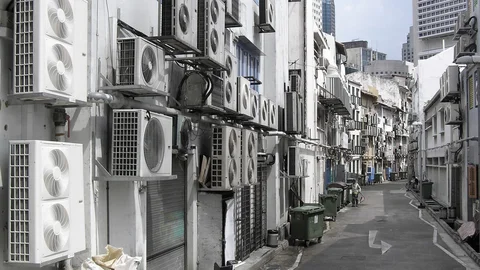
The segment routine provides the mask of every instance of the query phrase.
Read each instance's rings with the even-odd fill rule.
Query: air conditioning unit
[[[261,30],[261,32],[275,32],[274,24],[275,20],[275,15],[274,0],[260,0],[259,6],[260,12],[260,21],[259,25],[258,25]]]
[[[237,103],[237,112],[242,115],[249,116],[251,116],[251,102],[250,93],[251,93],[249,80],[243,77],[237,77],[237,90],[238,94]]]
[[[289,73],[290,91],[295,92],[300,92],[301,90],[301,79],[300,70],[290,70]]]
[[[329,63],[328,59],[322,56],[318,58],[318,68],[322,70],[326,70],[329,64]]]
[[[239,129],[227,126],[213,126],[212,143],[211,168],[211,188],[218,190],[230,190],[241,186],[241,177],[240,173],[241,167],[241,130]]]
[[[454,60],[462,56],[470,56],[475,54],[475,50],[471,49],[473,48],[468,48],[471,44],[473,47],[475,43],[474,42],[472,43],[471,38],[468,36],[461,36],[458,41],[454,48]],[[476,44],[475,46],[476,49]]]
[[[223,0],[225,4],[226,15],[225,22],[226,27],[239,27],[239,23],[238,21],[240,20],[239,13],[240,9],[239,0]]]
[[[445,125],[458,125],[462,123],[462,119],[461,117],[459,104],[455,104],[449,103],[445,108],[444,116],[445,120]]]
[[[114,176],[132,176],[143,177],[166,176],[171,175],[172,165],[172,119],[171,117],[138,109],[128,109],[124,110],[113,110],[112,142],[111,153],[111,174]]]
[[[272,129],[277,130],[278,128],[278,123],[277,106],[273,101],[269,100],[269,127]]]
[[[468,25],[464,26],[467,21],[466,12],[459,12],[457,18],[455,30],[455,35],[454,40],[458,40],[462,35],[468,34],[469,30],[470,32],[471,27]]]
[[[258,138],[258,134],[251,130],[244,129],[242,132],[241,148],[242,162],[241,166],[242,170],[242,183],[245,185],[257,184],[257,156]]]
[[[225,51],[225,61],[226,71],[224,72],[225,76],[224,81],[224,106],[227,111],[237,112],[237,95],[238,97],[237,88],[237,75],[238,63],[237,58],[227,51]]]
[[[185,76],[189,76],[185,80],[183,86],[181,90],[182,92],[181,98],[179,101],[182,106],[186,108],[192,108],[207,107],[216,108],[220,109],[224,107],[224,97],[223,93],[224,85],[224,81],[216,76],[211,75],[207,79],[204,74],[198,73],[193,73]],[[208,80],[211,80],[212,84],[212,88],[209,92],[209,84]]]
[[[269,105],[268,100],[265,96],[261,95],[259,95],[259,102],[260,106],[259,117],[259,124],[264,127],[268,127],[269,125]]]
[[[83,148],[81,144],[66,143],[43,141],[10,141],[8,199],[8,209],[9,213],[4,215],[9,217],[8,228],[8,255],[7,259],[9,263],[35,266],[40,267],[73,257],[76,253],[86,249],[84,190],[83,165]],[[24,269],[23,266],[16,269]]]
[[[189,148],[190,144],[190,135],[193,129],[193,125],[191,119],[188,117],[179,114],[179,115],[175,116],[173,121],[172,136],[173,141],[172,143],[172,147],[176,149],[186,150]]]
[[[299,132],[298,113],[298,106],[297,108],[298,102],[298,96],[297,92],[286,92],[285,94],[286,116],[286,128],[285,128],[287,133],[292,133],[296,134]]]
[[[250,92],[251,101],[250,106],[251,113],[249,114],[254,118],[250,121],[258,124],[260,120],[260,103],[259,96],[258,92],[253,89],[251,89]]]
[[[443,102],[448,102],[452,100],[454,98],[459,96],[460,94],[458,86],[459,67],[455,65],[450,65],[452,66],[448,66],[446,70],[443,74],[440,79],[440,90],[442,101]]]
[[[164,82],[165,58],[163,50],[157,46],[140,37],[134,38],[124,38],[118,39],[118,50],[117,85],[124,86],[145,86],[157,91],[164,91],[165,86]]]
[[[300,150],[299,148],[294,146],[290,146],[288,149],[288,175],[293,176],[303,176],[302,163],[300,157]]]
[[[87,79],[88,17],[88,5],[86,0],[17,0],[14,5],[15,9],[14,20],[14,66],[13,71],[14,85],[11,97],[23,101],[33,101],[56,100],[69,104],[87,101]]]
[[[212,61],[223,66],[225,63],[224,49],[225,43],[225,5],[223,1],[219,0],[198,0],[198,39],[197,44],[200,51]]]
[[[197,10],[198,4],[196,0],[162,0],[160,3],[162,17],[161,18],[161,37],[171,39],[181,43],[183,48],[197,48],[197,27],[198,19]],[[175,52],[177,44],[165,44],[170,47]]]

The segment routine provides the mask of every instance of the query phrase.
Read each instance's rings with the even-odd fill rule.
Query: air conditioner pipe
[[[122,94],[118,93],[114,94],[108,94],[100,92],[93,92],[88,94],[88,98],[90,102],[97,103],[102,103],[109,104],[111,108],[118,109],[124,108],[127,109],[144,109],[149,111],[163,114],[172,116],[173,115],[183,114],[184,115],[191,118],[195,122],[203,122],[213,124],[222,125],[226,125],[225,121],[211,118],[206,116],[202,116],[197,114],[183,113],[175,109],[156,105],[143,102],[131,99],[125,98]]]
[[[53,113],[53,120],[55,128],[55,140],[61,142],[65,142],[65,126],[67,122],[69,122],[69,117],[66,113],[66,109],[55,109]],[[68,129],[70,129],[70,127],[68,123]]]

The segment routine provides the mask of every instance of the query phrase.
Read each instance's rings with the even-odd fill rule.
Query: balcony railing
[[[352,109],[350,97],[347,91],[340,78],[336,77],[326,77],[326,88],[319,85],[317,85],[319,92],[318,101],[323,104],[332,107],[334,112],[340,115],[347,117],[352,117]]]
[[[362,136],[376,137],[378,135],[378,131],[377,127],[373,126],[364,126],[364,128],[362,130]]]
[[[361,130],[362,128],[362,123],[358,121],[350,120],[347,125],[348,130]]]
[[[352,152],[353,155],[364,155],[366,151],[366,147],[364,146],[354,146]]]

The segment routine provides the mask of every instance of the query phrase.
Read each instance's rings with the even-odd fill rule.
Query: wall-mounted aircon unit
[[[250,94],[251,99],[250,108],[251,113],[250,115],[254,118],[250,121],[258,124],[260,120],[260,100],[258,92],[253,89],[251,89]]]
[[[258,25],[261,30],[261,32],[267,33],[268,32],[275,32],[274,21],[275,23],[275,13],[274,0],[260,0],[259,6],[260,12],[260,21],[259,25]]]
[[[285,102],[286,120],[286,124],[285,128],[287,133],[291,133],[296,134],[299,132],[298,113],[298,93],[296,92],[286,92],[285,95]]]
[[[240,146],[241,142],[241,130],[239,129],[227,126],[214,126],[212,136],[211,174],[211,189],[222,190],[230,190],[241,186],[241,177],[240,173],[241,167],[241,150]]]
[[[249,116],[251,117],[251,101],[250,94],[251,92],[250,87],[250,83],[246,78],[239,76],[241,77],[237,77],[237,90],[238,94],[237,101],[237,112],[242,115]]]
[[[190,147],[190,135],[193,129],[193,125],[190,118],[179,114],[179,115],[175,116],[173,120],[172,137],[172,148],[186,150]]]
[[[186,108],[196,108],[205,106],[219,109],[224,107],[224,96],[223,92],[224,86],[224,81],[216,76],[209,76],[212,83],[212,91],[210,92],[208,88],[209,84],[207,79],[202,74],[198,73],[194,73],[189,75],[185,81],[181,90],[182,92],[181,98],[179,101],[182,106]]]
[[[241,25],[240,23],[239,25],[240,15],[239,17],[240,9],[239,0],[223,0],[225,3],[226,16],[225,21],[225,26],[228,27],[240,27]]]
[[[221,65],[225,64],[224,52],[225,40],[225,3],[220,0],[198,0],[198,39],[197,44],[200,51],[211,60]]]
[[[257,155],[258,139],[258,135],[255,131],[244,129],[242,132],[241,148],[242,162],[242,183],[245,185],[251,185],[257,183]]]
[[[465,25],[465,24],[467,21],[466,12],[459,12],[457,18],[455,29],[455,33],[454,40],[458,40],[462,35],[468,34],[471,28],[469,25]]]
[[[300,95],[302,95],[301,90],[302,81],[301,78],[301,70],[289,70],[289,77],[290,91],[295,92],[299,92]]]
[[[113,110],[112,138],[111,155],[111,174],[114,176],[132,176],[143,177],[166,176],[171,175],[172,165],[172,119],[171,117],[138,109],[127,109],[123,110]]]
[[[238,63],[237,58],[227,51],[225,51],[225,63],[226,71],[224,72],[225,76],[224,81],[224,106],[227,111],[237,112],[237,95],[238,97],[237,88],[237,80],[238,74],[237,76]]]
[[[441,101],[444,102],[448,102],[455,98],[460,96],[458,85],[459,67],[455,65],[450,65],[452,66],[448,66],[446,70],[443,74],[440,79],[440,85]]]
[[[260,106],[259,117],[259,124],[264,127],[268,127],[269,125],[269,105],[268,100],[265,96],[261,95],[259,95],[259,102]]]
[[[462,123],[464,121],[462,121],[460,109],[459,104],[455,104],[449,103],[445,108],[444,116],[445,120],[445,125],[458,125]]]
[[[8,253],[7,262],[15,264],[29,265],[39,267],[57,262],[86,249],[84,190],[83,165],[83,148],[81,144],[66,143],[43,141],[10,141],[9,168],[8,216]]]
[[[161,11],[162,15],[161,20],[161,36],[165,38],[169,38],[180,42],[185,47],[197,48],[197,31],[198,17],[197,10],[198,4],[197,0],[161,0]],[[177,49],[175,44],[171,44],[173,50]]]
[[[31,101],[58,100],[69,104],[87,101],[87,74],[88,5],[86,0],[17,0],[14,5],[15,9],[14,20],[14,46],[13,91],[10,97],[23,101]]]
[[[278,124],[277,105],[271,100],[269,100],[269,127],[272,129],[277,130],[278,128]]]
[[[475,53],[476,47],[475,42],[468,36],[461,36],[458,41],[454,48],[454,60],[462,56],[467,56],[476,54]],[[471,47],[475,47],[475,48],[471,48]]]
[[[290,146],[288,149],[288,157],[287,155],[288,163],[288,175],[293,176],[303,176],[303,165],[301,161],[300,154],[300,150],[299,148],[294,146]]]
[[[118,52],[117,81],[117,85],[122,86],[146,86],[155,91],[164,91],[164,70],[165,72],[164,54],[163,50],[157,46],[140,37],[134,38],[124,38],[118,39]]]

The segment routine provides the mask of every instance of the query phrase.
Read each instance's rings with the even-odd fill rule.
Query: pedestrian
[[[356,179],[352,186],[352,196],[353,198],[352,207],[358,207],[358,196],[361,191],[361,187],[360,186],[357,182],[357,180]]]

